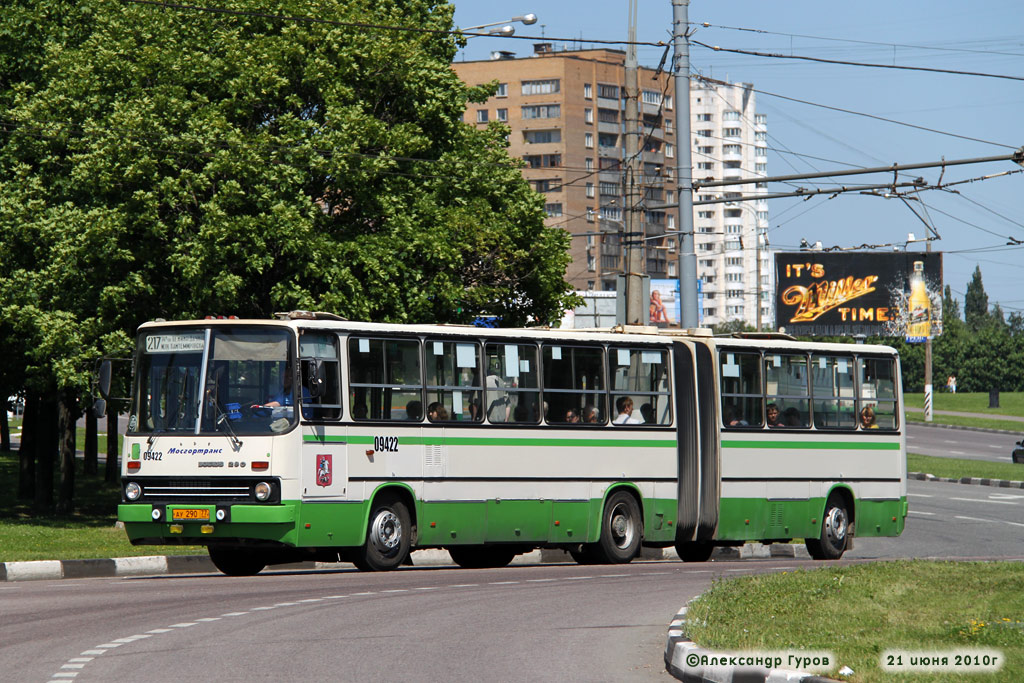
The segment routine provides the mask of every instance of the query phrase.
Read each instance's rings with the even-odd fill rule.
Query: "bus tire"
[[[583,544],[577,549],[573,549],[569,550],[569,554],[576,563],[580,565],[592,565],[601,563],[595,544]]]
[[[252,550],[236,547],[216,545],[210,545],[208,549],[209,556],[214,565],[219,571],[228,576],[254,576],[266,567],[266,562]]]
[[[849,540],[850,518],[843,496],[833,493],[829,498],[826,504],[822,521],[820,537],[816,539],[806,539],[805,544],[809,554],[814,560],[833,560],[838,559],[844,554]]]
[[[453,561],[462,568],[497,568],[504,567],[510,564],[517,554],[515,549],[496,546],[473,547],[469,546],[459,546],[457,547],[449,547],[448,551]]]
[[[602,516],[601,531],[595,554],[602,563],[615,564],[629,563],[638,553],[642,539],[642,521],[639,507],[634,497],[626,491],[620,490],[612,494],[607,500]]]
[[[392,570],[400,566],[409,554],[411,541],[410,536],[412,528],[410,515],[406,506],[395,494],[383,493],[375,499],[370,513],[366,539],[363,547],[353,559],[353,563],[362,571],[385,571]]]
[[[676,551],[680,559],[685,562],[705,562],[709,560],[714,550],[715,546],[710,541],[676,541],[675,546]]]

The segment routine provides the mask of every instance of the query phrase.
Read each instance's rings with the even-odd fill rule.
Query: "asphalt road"
[[[373,575],[345,570],[306,572],[269,571],[251,579],[204,575],[0,583],[0,669],[7,680],[146,681],[211,680],[464,681],[671,681],[661,663],[667,627],[674,614],[692,597],[707,589],[715,577],[823,566],[806,559],[720,561],[693,565],[664,561],[615,566],[537,565],[488,570],[423,567]],[[1024,497],[992,487],[910,481],[911,514],[903,537],[895,539],[859,539],[843,563],[902,557],[1008,558],[1023,560]]]
[[[907,423],[907,448],[908,452],[924,455],[1003,462],[1011,462],[1011,455],[1015,444],[1024,437],[1024,431],[1018,434],[998,433],[928,426],[912,423]],[[1024,479],[1024,465],[1021,465],[1021,474]]]

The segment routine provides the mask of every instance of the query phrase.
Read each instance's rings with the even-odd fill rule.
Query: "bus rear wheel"
[[[710,541],[676,541],[675,548],[681,560],[685,562],[704,562],[710,559],[715,547]]]
[[[406,505],[394,494],[385,493],[376,498],[371,510],[365,544],[353,559],[353,563],[362,571],[387,571],[399,567],[409,554],[410,548],[411,519]]]
[[[639,507],[634,497],[625,491],[620,490],[612,494],[606,502],[602,518],[600,537],[595,549],[595,554],[601,563],[616,564],[629,563],[638,552],[642,538],[642,522]]]
[[[806,539],[805,544],[809,554],[814,560],[833,560],[838,559],[844,554],[849,540],[850,522],[849,514],[845,502],[841,496],[834,494],[828,498],[825,508],[820,537],[816,539]]]
[[[227,546],[211,545],[208,549],[209,556],[215,567],[224,574],[230,576],[254,576],[266,567],[266,562],[257,554],[251,550],[243,548]]]
[[[469,547],[462,546],[447,548],[453,561],[462,568],[498,568],[508,566],[517,554],[514,549],[499,546]]]

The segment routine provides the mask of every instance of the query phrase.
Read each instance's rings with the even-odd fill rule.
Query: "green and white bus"
[[[227,575],[252,575],[268,565],[302,560],[349,561],[364,570],[388,570],[403,564],[412,549],[445,548],[461,567],[504,567],[518,554],[537,548],[566,548],[579,563],[628,563],[642,547],[675,547],[683,561],[707,560],[715,546],[804,539],[813,558],[839,558],[857,536],[899,536],[907,513],[905,441],[898,354],[886,346],[797,342],[774,334],[753,338],[716,338],[701,330],[671,333],[650,327],[597,331],[360,323],[317,313],[295,312],[270,320],[206,320],[145,323],[138,331],[132,406],[123,452],[121,519],[133,544],[206,544],[214,564]]]

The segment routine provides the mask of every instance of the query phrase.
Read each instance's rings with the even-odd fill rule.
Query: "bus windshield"
[[[297,419],[295,384],[291,376],[294,356],[290,331],[258,327],[240,327],[146,330],[139,336],[136,399],[129,430],[135,432],[247,435],[278,433],[291,429]]]

